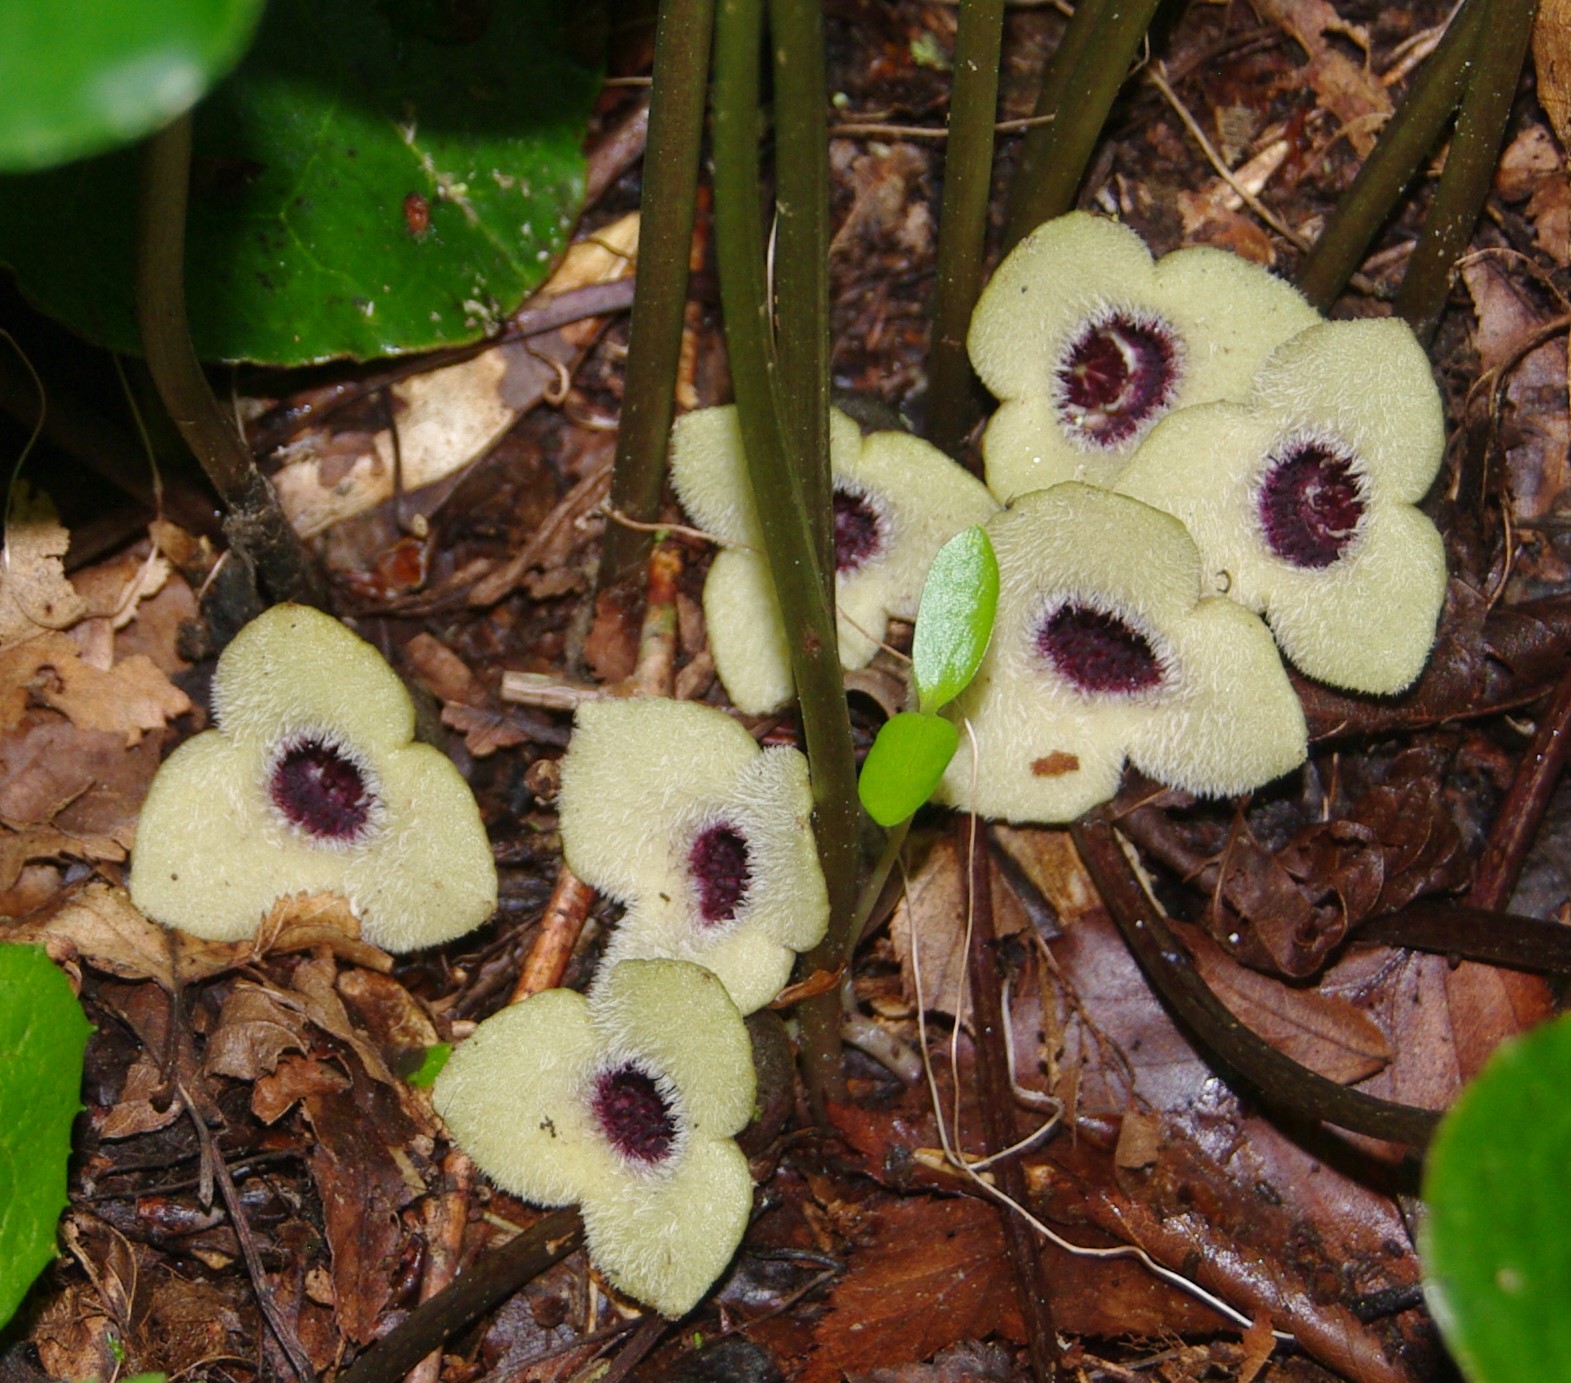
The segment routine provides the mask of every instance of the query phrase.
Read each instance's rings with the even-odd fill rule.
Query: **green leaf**
[[[32,1282],[54,1256],[56,1223],[66,1204],[66,1175],[72,1122],[78,1110],[85,1046],[90,1028],[64,975],[37,948],[0,944],[0,1326],[10,1319]]]
[[[921,710],[930,712],[938,710],[962,691],[974,677],[991,637],[998,597],[999,577],[996,557],[985,529],[975,525],[951,538],[937,553],[929,569],[921,598],[912,649],[913,674]]]
[[[186,111],[242,55],[263,9],[263,0],[14,0],[0,7],[0,170],[33,170],[96,154],[143,136]]]
[[[437,27],[422,0],[273,0],[247,59],[196,112],[187,253],[188,313],[200,357],[297,365],[344,355],[360,359],[469,342],[487,334],[543,280],[565,244],[583,195],[584,162],[580,146],[599,80],[597,70],[575,52],[569,0],[512,0],[494,7],[479,39]],[[139,352],[131,298],[137,153],[135,149],[44,173],[0,179],[0,261],[11,265],[29,299],[91,339],[122,351]]]
[[[1426,1297],[1447,1345],[1472,1383],[1534,1383],[1571,1377],[1571,1238],[1565,1212],[1571,1201],[1571,1019],[1562,1018],[1502,1045],[1442,1120],[1426,1161],[1422,1192],[1429,1209],[1419,1241]]]
[[[453,1050],[450,1043],[437,1043],[432,1046],[408,1053],[406,1060],[401,1060],[398,1064],[399,1071],[407,1083],[418,1088],[430,1088],[446,1064]]]
[[[932,795],[958,744],[958,729],[953,723],[935,715],[918,712],[900,712],[883,724],[866,758],[858,782],[858,793],[863,806],[876,823],[890,828],[910,816]]]

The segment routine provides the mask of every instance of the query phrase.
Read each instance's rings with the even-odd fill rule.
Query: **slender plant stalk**
[[[1477,40],[1489,8],[1488,0],[1466,0],[1453,18],[1439,44],[1421,68],[1407,94],[1382,131],[1375,146],[1305,260],[1298,275],[1298,287],[1318,310],[1327,311],[1341,294],[1373,240],[1461,101],[1474,61]]]
[[[973,377],[966,349],[966,330],[980,290],[991,181],[1004,0],[960,0],[937,253],[937,282],[928,368],[927,435],[939,448],[954,455],[958,453],[976,417]]]
[[[818,846],[832,905],[829,934],[808,959],[809,966],[836,971],[849,953],[855,889],[858,813],[848,711],[841,676],[835,623],[797,468],[792,466],[780,407],[765,274],[762,226],[758,209],[760,175],[757,132],[763,0],[720,0],[717,10],[714,71],[715,238],[729,358],[749,475],[761,521],[767,560],[786,627],[814,791]],[[843,1095],[836,987],[802,1005],[804,1073],[816,1101]]]
[[[1396,299],[1396,310],[1425,344],[1430,340],[1448,298],[1454,264],[1465,249],[1488,196],[1536,15],[1537,0],[1496,0],[1489,8],[1489,26],[1481,25],[1467,90],[1463,97],[1447,161]]]
[[[201,369],[189,333],[184,285],[184,255],[191,149],[191,117],[187,113],[150,138],[145,148],[139,201],[135,288],[138,324],[149,370],[168,412],[215,487],[228,512],[224,527],[232,549],[252,565],[262,585],[273,598],[324,606],[328,601],[325,581],[283,513],[273,489],[257,468],[231,417],[221,409]]]
[[[1004,239],[1006,252],[1038,225],[1071,209],[1097,140],[1160,0],[1081,0],[1044,73],[1035,115],[1049,122],[1035,127],[1025,140],[1012,184]]]
[[[1440,1113],[1384,1099],[1341,1085],[1303,1066],[1241,1023],[1204,981],[1135,876],[1117,841],[1105,808],[1076,821],[1071,830],[1075,848],[1148,981],[1204,1049],[1256,1089],[1273,1106],[1289,1114],[1421,1148],[1428,1144]]]
[[[825,109],[827,82],[822,14],[819,4],[795,0],[769,0],[769,30],[773,49],[777,200],[774,284],[777,312],[778,395],[788,450],[800,473],[802,493],[828,600],[833,601],[834,552],[831,514],[832,482],[828,448],[829,388],[829,205],[828,141]]]
[[[641,522],[654,522],[659,509],[678,369],[701,152],[714,0],[662,0],[658,13],[643,180],[637,275],[610,503],[615,510]],[[602,590],[644,570],[653,536],[618,523],[607,526],[597,587]]]

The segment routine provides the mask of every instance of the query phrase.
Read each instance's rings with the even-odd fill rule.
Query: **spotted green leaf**
[[[1571,1018],[1562,1018],[1501,1046],[1444,1117],[1426,1159],[1422,1194],[1429,1210],[1419,1239],[1425,1294],[1446,1343],[1471,1383],[1534,1383],[1571,1376],[1571,1228],[1566,1211],[1571,1195]]]

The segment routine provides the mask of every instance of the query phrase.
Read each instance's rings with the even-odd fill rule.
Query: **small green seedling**
[[[451,1043],[439,1042],[434,1045],[407,1053],[405,1059],[398,1063],[400,1073],[408,1084],[417,1088],[426,1089],[432,1087],[452,1053]]]
[[[1571,1080],[1571,1018],[1562,1018],[1501,1046],[1444,1117],[1427,1156],[1422,1189],[1428,1212],[1420,1238],[1425,1296],[1446,1343],[1470,1383],[1519,1383],[1571,1376],[1571,1312],[1571,1243],[1564,1208],[1571,1200],[1571,1106],[1565,1095]]]
[[[960,532],[940,549],[930,566],[923,589],[913,643],[912,672],[918,710],[894,715],[881,729],[863,767],[857,788],[864,807],[877,823],[889,828],[910,817],[935,790],[958,745],[958,727],[936,713],[970,684],[987,648],[995,618],[999,587],[998,565],[987,532],[979,525]]]

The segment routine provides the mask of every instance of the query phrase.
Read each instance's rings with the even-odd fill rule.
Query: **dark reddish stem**
[[[1498,812],[1465,902],[1474,908],[1502,910],[1510,898],[1530,846],[1534,840],[1571,749],[1571,667],[1561,675],[1549,705],[1540,718],[1531,747],[1519,763],[1515,777]]]
[[[973,816],[959,816],[954,824],[959,857],[968,861],[968,896],[971,901],[973,929],[968,965],[985,1145],[990,1156],[1017,1142],[1014,1098],[1005,1045],[1006,1015],[1002,1012],[1000,980],[996,966],[990,859],[982,823]],[[999,1207],[1027,1330],[1033,1375],[1041,1383],[1057,1377],[1058,1352],[1051,1301],[1031,1229],[1021,1217],[1006,1207]],[[1018,1161],[1011,1158],[994,1165],[993,1172],[1003,1193],[1022,1206],[1027,1196],[1024,1173]]]
[[[1439,1113],[1375,1097],[1340,1085],[1299,1064],[1242,1023],[1210,989],[1136,877],[1105,816],[1094,812],[1071,827],[1075,846],[1109,912],[1150,984],[1204,1050],[1252,1088],[1270,1105],[1290,1115],[1422,1148],[1432,1135]]]

